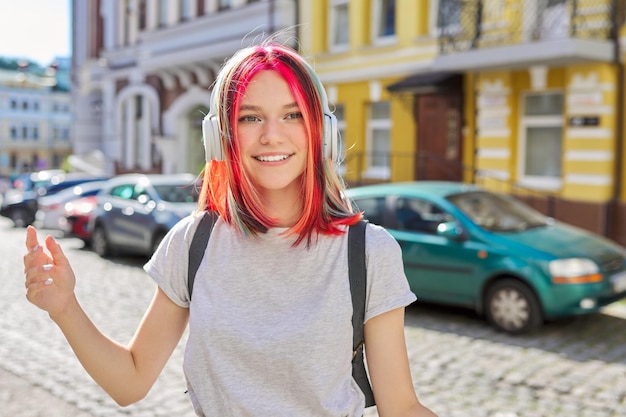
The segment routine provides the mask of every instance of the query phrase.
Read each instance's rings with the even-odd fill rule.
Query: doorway
[[[461,95],[456,93],[446,94],[417,94],[415,102],[415,119],[417,123],[417,158],[415,168],[415,179],[420,180],[434,180],[461,181],[463,173],[462,160],[462,142],[461,138],[462,120]]]

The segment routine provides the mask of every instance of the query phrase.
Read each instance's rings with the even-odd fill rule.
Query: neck
[[[303,207],[303,201],[300,187],[291,191],[281,190],[277,192],[268,191],[263,194],[266,202],[266,211],[269,216],[277,220],[276,227],[291,227],[299,220],[302,215]]]

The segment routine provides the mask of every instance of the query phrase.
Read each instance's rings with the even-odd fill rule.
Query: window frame
[[[562,150],[564,131],[565,130],[564,119],[565,93],[560,90],[546,90],[539,92],[528,91],[520,94],[519,134],[518,155],[517,167],[519,183],[530,188],[544,190],[559,190],[562,186],[562,179],[563,169],[561,163],[560,175],[555,177],[544,175],[526,175],[526,162],[528,151],[528,139],[527,134],[528,128],[546,127],[548,128],[561,127],[561,136],[560,141]],[[536,115],[526,116],[525,112],[526,108],[525,101],[528,96],[533,95],[547,95],[549,94],[558,94],[562,96],[563,100],[563,106],[560,115],[555,114],[545,115]],[[563,158],[562,151],[560,157]]]
[[[395,0],[371,0],[371,14],[370,25],[371,31],[370,35],[372,43],[376,45],[393,43],[396,42],[397,27],[396,10],[396,5]],[[393,34],[381,34],[383,27],[381,19],[383,18],[383,11],[386,18],[387,16],[388,10],[383,10],[384,5],[388,6],[390,1],[394,2],[393,13],[394,11],[393,22]]]
[[[391,103],[386,100],[367,103],[366,139],[366,169],[362,176],[367,178],[383,180],[389,180],[391,176],[391,169],[389,161],[391,146],[391,132],[392,126],[391,107]],[[374,165],[376,157],[374,154],[374,130],[387,130],[387,146],[388,152],[385,166],[380,166]],[[387,118],[376,119],[372,118],[373,106],[382,103],[387,103],[389,107],[389,113]]]
[[[349,50],[350,38],[350,33],[349,17],[350,13],[349,0],[330,0],[330,4],[328,10],[329,15],[328,16],[328,49],[332,52],[340,52]],[[345,6],[348,23],[346,28],[347,34],[345,43],[336,43],[337,34],[339,33],[337,25],[338,25],[338,9]]]

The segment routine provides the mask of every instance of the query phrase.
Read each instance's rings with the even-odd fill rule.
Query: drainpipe
[[[619,4],[621,0],[612,0],[612,36],[614,43],[614,55],[613,60],[616,67],[617,78],[616,129],[615,163],[612,196],[606,210],[606,218],[604,235],[615,240],[620,236],[611,235],[615,224],[615,219],[618,213],[617,209],[619,205],[622,186],[623,165],[624,135],[624,89],[625,85],[624,80],[624,64],[621,58],[621,52],[619,34],[619,27],[623,11]]]

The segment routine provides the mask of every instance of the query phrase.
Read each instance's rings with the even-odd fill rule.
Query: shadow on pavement
[[[572,360],[584,362],[592,360],[616,363],[626,363],[626,304],[617,304],[607,307],[600,313],[570,317],[547,322],[537,331],[531,334],[514,336],[493,329],[485,320],[470,309],[418,302],[408,307],[406,315],[406,325],[410,327],[422,328],[440,332],[451,333],[476,339],[525,348],[534,348],[558,354]]]

